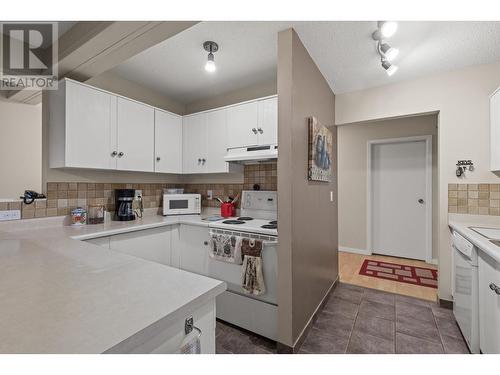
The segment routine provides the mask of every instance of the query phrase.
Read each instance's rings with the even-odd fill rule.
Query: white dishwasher
[[[478,266],[478,257],[477,250],[472,243],[471,243],[458,233],[453,230],[452,235],[453,267],[453,309],[454,315],[471,353],[479,353],[479,309]]]

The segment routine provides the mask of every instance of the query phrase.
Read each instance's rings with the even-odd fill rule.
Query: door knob
[[[423,204],[424,202],[424,201],[421,197],[419,200],[418,198],[418,203]]]

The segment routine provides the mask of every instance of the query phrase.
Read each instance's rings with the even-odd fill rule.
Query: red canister
[[[234,216],[234,207],[233,203],[229,202],[226,202],[221,204],[221,216],[225,218]]]

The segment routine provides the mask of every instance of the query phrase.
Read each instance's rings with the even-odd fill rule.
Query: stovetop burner
[[[261,228],[266,229],[277,229],[277,224],[264,224],[266,225],[262,225]]]
[[[245,224],[245,222],[240,220],[226,220],[221,223],[228,224]]]
[[[270,221],[269,224],[272,225],[277,225],[277,220],[272,220],[274,221]]]
[[[237,220],[244,221],[250,221],[254,219],[251,217],[245,216],[243,217],[238,217]]]

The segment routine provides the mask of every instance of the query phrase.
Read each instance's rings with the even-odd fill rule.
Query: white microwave
[[[163,216],[172,215],[177,215],[200,214],[201,212],[201,194],[163,194]]]

